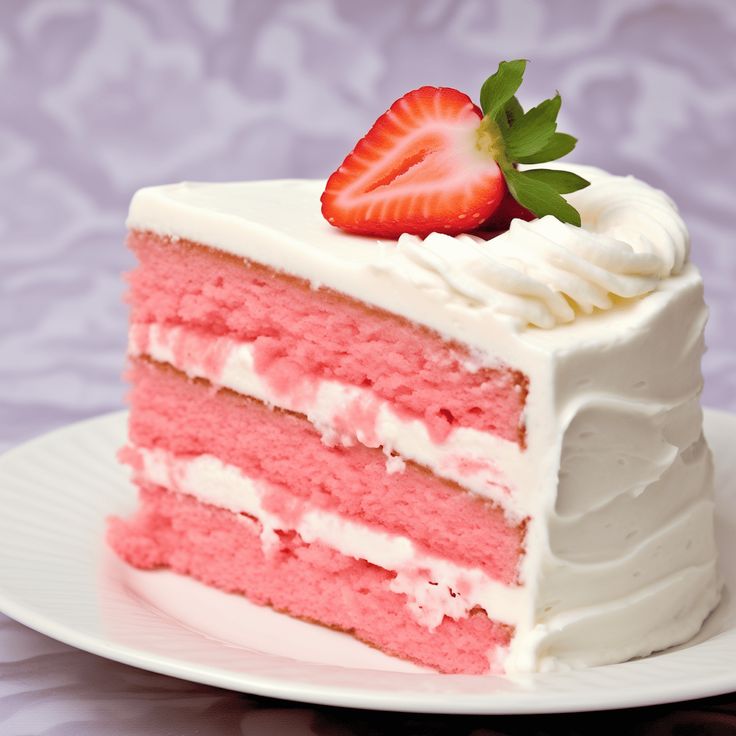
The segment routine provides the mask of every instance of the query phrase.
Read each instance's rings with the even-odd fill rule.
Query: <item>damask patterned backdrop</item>
[[[573,159],[640,177],[668,191],[679,204],[693,235],[693,258],[704,271],[711,312],[705,361],[705,404],[736,410],[736,244],[733,233],[736,190],[736,3],[732,0],[354,0],[0,0],[0,447],[6,447],[49,428],[122,406],[124,390],[120,377],[126,332],[120,273],[132,264],[123,244],[125,211],[132,192],[142,185],[185,179],[215,180],[326,176],[383,110],[400,94],[421,84],[450,85],[474,94],[501,58],[531,58],[521,102],[535,101],[559,89],[563,94],[562,127],[581,138]]]
[[[736,300],[732,298],[736,259],[732,217],[736,192],[736,7],[733,0],[527,1],[372,0],[368,1],[106,0],[2,0],[0,7],[0,183],[0,255],[2,294],[0,313],[0,404],[6,419],[0,423],[0,442],[7,446],[47,428],[122,405],[120,375],[126,328],[119,273],[132,263],[123,246],[125,209],[133,191],[142,185],[185,179],[214,180],[326,176],[389,103],[405,91],[426,83],[459,87],[473,95],[501,58],[531,58],[523,98],[535,101],[559,88],[563,94],[563,128],[580,136],[574,159],[637,175],[668,191],[679,204],[693,234],[694,258],[704,269],[711,308],[704,401],[711,405],[736,408]]]

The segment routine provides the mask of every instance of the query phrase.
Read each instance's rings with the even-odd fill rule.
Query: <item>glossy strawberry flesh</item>
[[[405,232],[425,236],[434,231],[455,234],[475,229],[490,216],[502,199],[506,189],[504,179],[495,161],[479,151],[476,145],[481,112],[466,95],[450,88],[423,87],[402,97],[379,119],[330,178],[322,198],[322,212],[331,224],[353,233],[394,238]]]

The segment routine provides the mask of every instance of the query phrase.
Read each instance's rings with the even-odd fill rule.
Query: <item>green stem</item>
[[[476,146],[481,152],[489,154],[496,162],[503,171],[512,167],[512,162],[507,158],[503,134],[499,126],[491,116],[487,115],[483,117],[477,132],[477,137]]]

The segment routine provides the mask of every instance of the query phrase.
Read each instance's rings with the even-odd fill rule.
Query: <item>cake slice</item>
[[[123,559],[140,569],[168,568],[294,616],[345,631],[386,652],[449,673],[525,672],[622,661],[685,641],[696,633],[720,597],[713,529],[712,462],[702,431],[700,362],[706,313],[700,276],[689,260],[688,234],[671,200],[641,182],[587,167],[530,169],[518,165],[556,159],[571,149],[575,140],[556,130],[559,95],[524,113],[515,97],[525,62],[503,63],[481,90],[482,111],[457,90],[425,87],[404,96],[385,113],[327,182],[298,180],[149,187],[136,193],[130,206],[128,242],[139,262],[130,276],[130,444],[121,452],[141,493],[135,516],[111,521],[108,541]]]
[[[710,456],[702,434],[699,368],[705,317],[700,276],[687,259],[685,230],[668,198],[635,180],[583,169],[593,185],[573,196],[585,223],[571,244],[566,227],[552,218],[521,222],[492,241],[441,235],[381,242],[332,230],[319,213],[321,182],[299,181],[175,185],[141,189],[131,202],[129,243],[140,263],[130,277],[130,445],[124,453],[142,493],[135,517],[111,523],[110,542],[123,559],[141,568],[167,567],[287,613],[353,633],[374,646],[446,672],[543,669],[559,663],[590,664],[622,660],[684,641],[695,633],[717,601]],[[528,274],[535,260],[539,284],[564,281],[565,315],[510,277],[510,268]],[[540,258],[540,249],[566,253],[566,262]],[[648,255],[629,250],[620,242],[652,248]],[[547,330],[529,326],[531,321],[556,324]],[[652,273],[655,260],[671,274]]]

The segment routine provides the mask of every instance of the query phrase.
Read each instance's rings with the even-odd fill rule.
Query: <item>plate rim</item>
[[[224,669],[187,664],[185,660],[169,657],[112,641],[97,633],[88,633],[55,620],[46,612],[34,610],[10,596],[0,586],[0,612],[25,626],[67,645],[103,658],[159,674],[232,691],[317,705],[395,712],[459,715],[523,715],[586,712],[650,706],[693,700],[733,692],[736,688],[736,671],[707,679],[651,686],[634,694],[626,690],[602,689],[595,701],[576,700],[571,692],[534,689],[488,694],[471,693],[464,696],[455,692],[450,693],[453,703],[445,702],[439,693],[418,689],[413,692],[367,691],[355,685],[347,685],[336,691],[332,685],[312,684],[302,678],[285,679],[277,675],[252,674],[246,671],[235,674]],[[123,409],[94,416],[56,428],[25,441],[0,453],[0,479],[4,463],[16,456],[72,430],[84,430],[85,426],[122,421],[127,415],[127,410]],[[704,407],[704,413],[717,423],[732,424],[736,431],[736,414],[722,409]],[[488,676],[400,673],[407,678],[483,678]],[[321,667],[326,665],[296,659],[306,666]]]

